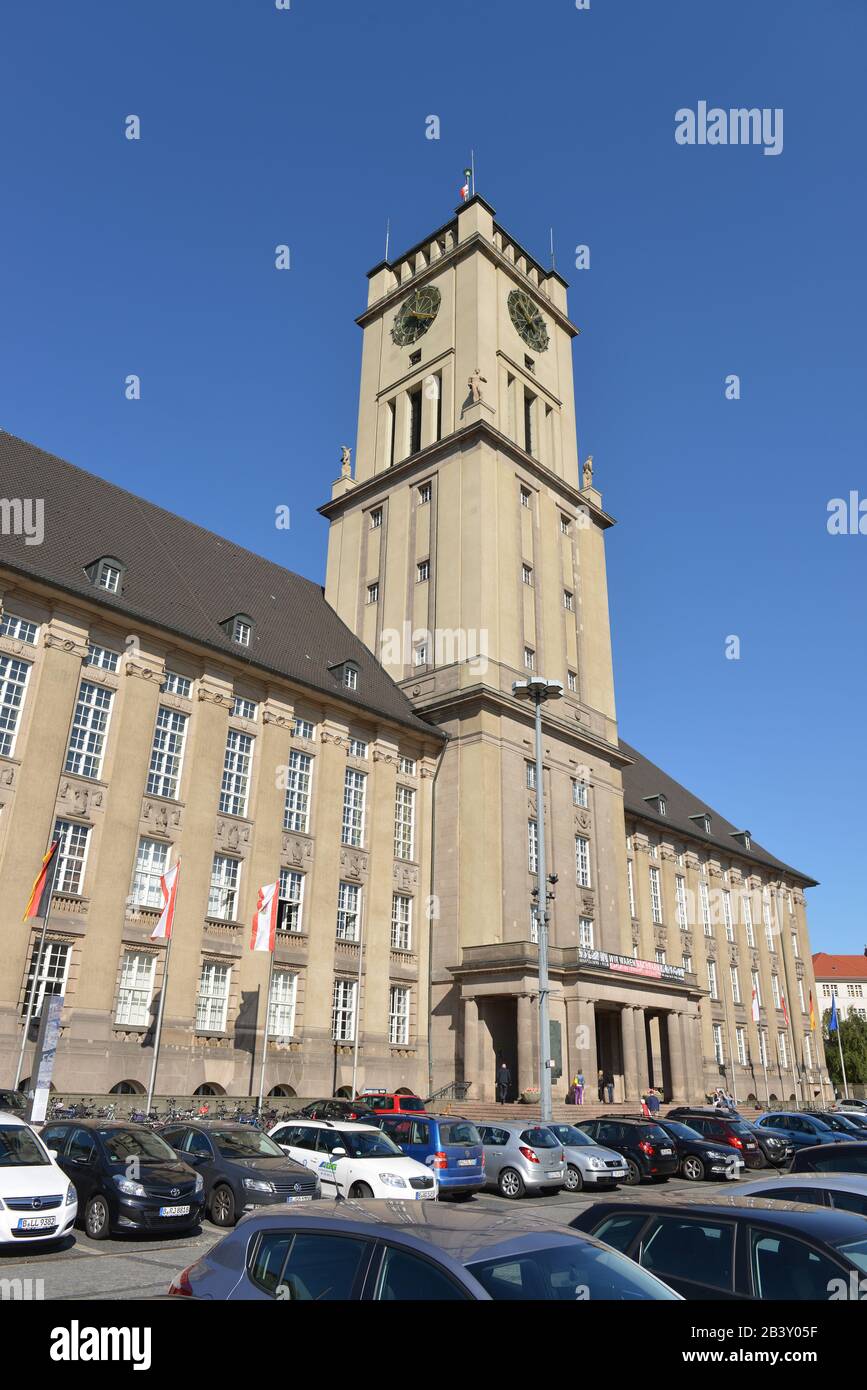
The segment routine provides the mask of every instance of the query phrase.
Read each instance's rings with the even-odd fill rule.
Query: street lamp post
[[[539,1045],[541,1121],[549,1124],[552,1116],[548,960],[548,881],[546,869],[546,852],[542,741],[542,707],[547,700],[561,698],[563,694],[563,683],[534,676],[525,680],[513,682],[512,689],[515,698],[533,703],[535,707],[535,773],[537,808],[537,879],[538,887],[536,912],[538,943],[539,994]]]

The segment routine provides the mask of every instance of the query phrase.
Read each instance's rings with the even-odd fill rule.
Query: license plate
[[[47,1216],[45,1217],[38,1217],[20,1218],[17,1224],[17,1229],[24,1230],[44,1230],[54,1228],[57,1218]]]
[[[159,1208],[159,1217],[171,1217],[188,1215],[190,1211],[190,1205],[183,1205],[181,1206],[167,1206]]]
[[[628,1170],[624,1168],[624,1169],[609,1170],[611,1177],[617,1178],[626,1176]]]
[[[309,1193],[304,1195],[293,1195],[286,1198],[286,1203],[295,1203],[306,1202],[312,1200],[312,1197]]]
[[[661,1155],[671,1156],[672,1152],[671,1148],[664,1147],[659,1150]]]
[[[559,1178],[564,1176],[563,1169],[553,1169],[549,1171],[549,1176],[555,1178]]]
[[[471,1166],[475,1167],[478,1166],[477,1160],[473,1159],[461,1159],[457,1161],[457,1166]]]
[[[417,1190],[415,1194],[417,1200],[427,1200],[435,1198],[436,1194],[436,1189]]]

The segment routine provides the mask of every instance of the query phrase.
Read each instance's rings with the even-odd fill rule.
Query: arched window
[[[145,1088],[143,1084],[134,1080],[122,1080],[114,1085],[109,1092],[110,1094],[129,1095],[138,1095],[145,1094]]]

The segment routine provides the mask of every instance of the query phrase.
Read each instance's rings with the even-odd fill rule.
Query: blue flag
[[[838,1020],[836,1002],[836,993],[832,997],[832,1004],[830,1017],[828,1025],[828,1032],[830,1033],[838,1030]]]

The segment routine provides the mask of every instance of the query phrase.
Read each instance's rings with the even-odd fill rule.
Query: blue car
[[[379,1125],[406,1155],[430,1166],[436,1174],[440,1196],[453,1195],[457,1198],[465,1198],[483,1189],[485,1182],[484,1150],[479,1132],[473,1123],[458,1116],[425,1113],[385,1115],[377,1116]]]
[[[753,1122],[761,1130],[785,1141],[796,1149],[823,1144],[845,1142],[847,1137],[844,1133],[834,1131],[828,1123],[816,1115],[802,1112],[767,1112]]]

